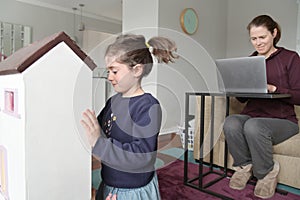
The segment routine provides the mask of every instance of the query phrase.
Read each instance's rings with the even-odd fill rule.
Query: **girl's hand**
[[[273,85],[269,84],[267,84],[268,93],[269,92],[271,92],[272,93],[276,91],[277,87]]]
[[[97,118],[94,111],[88,109],[84,112],[83,113],[83,118],[81,121],[81,123],[85,130],[88,140],[89,143],[93,148],[95,144],[100,136],[100,126],[98,122]]]
[[[106,200],[116,200],[117,198],[116,199],[116,194],[112,195],[111,192],[106,198]]]

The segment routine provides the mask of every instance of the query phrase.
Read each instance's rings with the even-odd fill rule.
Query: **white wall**
[[[167,115],[162,132],[176,130],[177,125],[182,126],[184,121],[185,97],[185,92],[202,91],[213,91],[217,89],[216,83],[214,57],[224,57],[226,54],[226,41],[227,5],[227,0],[209,0],[197,1],[189,0],[185,1],[175,0],[165,0],[160,2],[159,13],[159,26],[164,28],[173,30],[175,32],[163,33],[167,31],[160,31],[160,34],[175,40],[178,46],[178,52],[180,59],[176,60],[174,64],[169,65],[169,68],[163,67],[158,67],[158,81],[162,84],[158,91],[158,97],[161,103],[165,107]],[[198,14],[199,24],[197,32],[190,36],[183,32],[180,25],[180,15],[183,10],[190,7],[194,9]],[[190,113],[194,114],[195,106],[193,97],[191,100]],[[178,5],[170,10],[170,4]]]
[[[183,9],[191,7],[195,9],[197,13],[199,18],[199,22],[198,31],[193,35],[191,37],[201,44],[209,53],[213,57],[221,57],[225,55],[226,44],[226,40],[223,38],[226,34],[227,20],[226,18],[227,14],[227,4],[228,0],[204,0],[200,1],[188,0],[183,1],[179,0],[164,0],[160,2],[159,19],[159,23],[160,27],[170,28],[171,29],[183,33],[180,26],[180,14]],[[173,5],[172,9],[170,9],[170,5]]]

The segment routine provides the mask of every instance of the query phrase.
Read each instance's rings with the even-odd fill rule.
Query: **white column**
[[[159,0],[123,0],[123,13],[122,30],[124,34],[128,32],[137,34],[141,34],[145,36],[147,40],[154,36],[158,36],[159,18]],[[154,65],[152,71],[143,81],[142,84],[145,91],[149,92],[155,96],[157,95],[157,69]]]

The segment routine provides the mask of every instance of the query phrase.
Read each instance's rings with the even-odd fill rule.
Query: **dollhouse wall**
[[[16,75],[10,75],[0,76],[0,143],[1,157],[0,161],[1,180],[0,178],[1,189],[0,196],[11,199],[18,199],[22,200],[25,199],[26,190],[25,189],[25,181],[26,183],[25,174],[25,133],[24,129],[25,125],[24,100],[24,86],[21,73]],[[13,93],[13,97],[9,96]]]
[[[81,113],[87,108],[91,108],[92,78],[92,72],[86,65],[66,44],[62,42],[56,46],[33,64],[29,69],[24,72],[25,92],[25,104],[27,120],[25,127],[26,133],[26,143],[25,147],[26,157],[26,172],[27,186],[30,197],[29,199],[90,199],[91,177],[91,156],[89,147],[80,124]]]

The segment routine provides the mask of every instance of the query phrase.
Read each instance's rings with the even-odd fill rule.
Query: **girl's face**
[[[124,97],[127,97],[134,96],[136,91],[140,88],[139,79],[139,78],[135,72],[134,66],[131,70],[127,65],[114,61],[111,60],[113,59],[106,59],[107,69],[108,73],[107,76],[108,80],[109,80],[114,88],[115,92],[122,93]]]
[[[264,26],[252,26],[250,29],[249,33],[250,35],[250,39],[253,46],[255,48],[259,55],[263,55],[264,56],[267,58],[268,57],[276,50],[274,46],[273,41],[276,36],[277,32],[277,29],[274,29],[274,33],[273,34]]]

